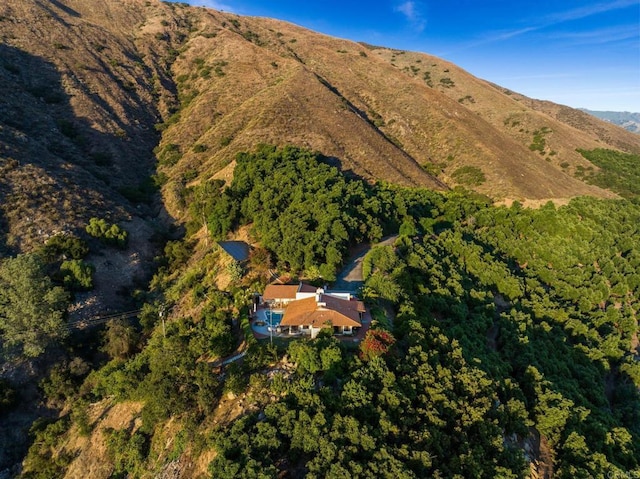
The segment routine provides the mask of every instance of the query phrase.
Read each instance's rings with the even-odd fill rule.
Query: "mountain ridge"
[[[622,127],[628,131],[636,133],[640,133],[640,113],[636,113],[627,111],[622,112],[616,111],[598,111],[581,108],[580,110],[598,118]]]
[[[192,207],[198,193],[216,194],[220,183],[206,184],[213,178],[231,182],[238,152],[254,151],[259,144],[288,145],[316,151],[347,175],[375,183],[416,187],[474,190],[499,204],[517,201],[538,207],[551,199],[563,204],[578,195],[617,199],[615,192],[585,183],[577,172],[598,172],[576,149],[612,148],[640,154],[640,137],[566,106],[531,99],[477,78],[446,61],[426,54],[373,46],[327,36],[275,19],[255,18],[153,0],[52,0],[6,0],[0,7],[0,221],[4,257],[37,250],[56,232],[76,234],[92,245],[88,263],[95,266],[95,291],[80,292],[66,312],[77,322],[136,303],[144,336],[127,336],[127,325],[110,320],[112,336],[128,343],[109,355],[122,364],[146,341],[164,351],[166,317],[169,340],[175,340],[178,323],[190,333],[208,322],[204,315],[217,312],[223,346],[231,345],[226,333],[238,316],[234,301],[272,277],[273,253],[259,245],[249,224],[230,234],[257,246],[249,278],[231,295],[232,276],[204,224],[208,218],[203,207],[203,222],[194,223]],[[78,460],[67,472],[68,477],[82,476],[82,470],[111,476],[113,467],[101,426],[130,427],[133,434],[140,426],[139,403],[120,409],[107,402],[89,410],[95,433],[84,439],[74,425],[67,437],[77,439]],[[437,235],[417,233],[417,224],[429,232],[450,221],[474,230],[477,218],[460,214],[478,198],[453,193],[451,211],[437,213],[438,202],[428,203],[430,218],[396,217],[408,237],[437,239]],[[69,351],[51,353],[67,356],[74,369],[70,382],[83,378],[82,354],[97,368],[105,362],[103,330],[82,331]],[[185,359],[184,367],[167,363],[168,390],[186,397],[171,380],[176,371],[192,372],[194,363],[214,382],[201,386],[203,405],[215,406],[209,395],[221,385],[200,353],[189,358],[180,350],[171,359]],[[109,248],[87,234],[84,227],[95,216],[120,225],[129,232],[128,249]],[[450,264],[453,274],[443,274],[443,280],[465,278],[464,284],[477,284],[466,261],[485,257],[486,241],[457,256],[443,250],[435,263]],[[48,375],[52,365],[42,361],[31,374],[31,392],[8,429],[24,432],[42,411],[22,411],[41,402],[34,377]],[[495,272],[475,263],[478,272],[513,278],[527,275],[528,254],[510,256],[495,248],[504,264]],[[27,446],[26,431],[21,443],[0,434],[0,471]],[[494,286],[486,285],[487,325],[492,322],[494,305],[508,307],[506,300],[497,301]],[[156,463],[162,464],[178,433],[167,429],[166,438],[153,443],[162,451]],[[230,413],[214,420],[228,421],[245,411],[235,397],[226,401]],[[181,464],[204,474],[213,457],[204,455],[196,466]],[[540,267],[553,272],[563,265],[546,260]],[[203,331],[202,347],[209,348],[212,331]],[[551,214],[555,205],[548,205],[531,216]],[[62,399],[51,398],[53,408],[62,411]],[[341,237],[339,223],[326,237]],[[396,189],[410,196],[433,193]],[[286,227],[307,231],[291,221]],[[155,260],[166,242],[165,256]],[[544,224],[554,233],[554,222]],[[405,206],[400,195],[398,211]]]
[[[162,190],[169,213],[182,221],[185,217],[181,200],[186,184],[213,177],[241,151],[251,150],[258,143],[295,144],[322,152],[343,169],[369,180],[441,188],[460,186],[461,171],[470,170],[485,178],[480,185],[463,184],[495,199],[541,200],[586,195],[613,197],[612,193],[587,184],[574,177],[575,168],[592,166],[574,150],[607,146],[638,153],[640,141],[610,125],[563,106],[532,100],[476,78],[450,63],[429,55],[366,45],[312,32],[292,24],[265,18],[244,17],[208,9],[143,0],[113,0],[90,6],[78,0],[50,3],[9,0],[0,11],[5,52],[2,71],[5,80],[6,118],[15,123],[3,129],[3,143],[13,146],[12,159],[51,158],[55,164],[63,151],[73,169],[81,168],[91,191],[100,191],[94,210],[120,211],[113,219],[124,219],[149,207],[120,197],[121,191],[139,188],[140,179],[157,170],[169,180]],[[8,208],[4,213],[10,231],[9,244],[22,249],[37,240],[39,230],[51,233],[57,229],[34,213],[36,224],[29,227]],[[9,119],[24,106],[11,104],[14,81],[26,82],[27,115],[51,122],[45,130]],[[59,80],[44,80],[46,84],[60,84],[49,99],[42,96],[44,84],[36,84],[34,78],[47,78],[43,71],[58,72]],[[167,146],[178,149],[171,162],[155,164],[153,147],[160,151]],[[72,218],[68,229],[76,228],[92,214],[79,215],[59,204],[60,212]],[[29,155],[13,133],[26,139],[32,149],[46,143],[46,151]],[[29,61],[11,59],[26,54],[47,62],[31,69]],[[531,150],[536,132],[544,130],[542,150]],[[164,122],[159,136],[153,126]]]

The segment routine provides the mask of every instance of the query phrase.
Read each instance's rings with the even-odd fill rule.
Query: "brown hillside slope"
[[[333,158],[337,165],[365,178],[438,188],[458,185],[460,168],[473,167],[487,178],[474,188],[493,197],[526,199],[567,198],[579,195],[612,196],[607,192],[573,178],[574,167],[589,165],[574,149],[601,147],[640,151],[639,137],[565,107],[531,100],[483,81],[446,62],[427,55],[367,46],[322,35],[276,20],[246,17],[152,0],[62,1],[6,0],[0,8],[2,43],[0,121],[2,214],[10,245],[19,247],[41,240],[55,230],[76,228],[90,216],[108,214],[119,220],[147,211],[147,205],[133,204],[122,196],[123,189],[136,189],[142,179],[154,171],[153,147],[160,141],[159,154],[169,145],[176,153],[159,168],[170,179],[164,193],[171,213],[178,216],[185,214],[180,199],[188,182],[213,176],[242,150],[252,149],[258,142],[307,146]],[[544,146],[541,152],[529,149],[538,131],[543,131]],[[153,126],[165,119],[161,140]]]
[[[453,99],[491,124],[496,130],[514,140],[529,150],[521,159],[538,163],[542,159],[572,175],[578,165],[585,167],[590,165],[575,149],[580,148],[588,149],[605,147],[636,153],[640,152],[640,139],[621,128],[599,120],[579,110],[550,102],[531,99],[475,77],[450,63],[432,56],[409,52],[401,52],[385,49],[376,49],[375,53],[381,58],[402,70],[407,76],[424,81],[427,85]],[[543,151],[531,152],[529,146],[533,143],[535,132],[546,128],[549,132],[544,134],[545,144]]]
[[[167,57],[168,42],[155,41],[153,34],[143,35],[135,27],[164,8],[160,5],[145,11],[143,2],[110,2],[7,0],[0,5],[0,164],[0,206],[8,245],[19,251],[40,244],[51,234],[61,230],[76,231],[92,216],[110,217],[120,222],[147,210],[145,205],[133,205],[122,196],[123,188],[137,188],[141,180],[152,172],[155,162],[151,152],[159,137],[152,127],[172,95],[166,87],[172,85],[162,59]]]
[[[576,123],[564,123],[561,116],[543,112],[540,104],[478,79],[451,64],[427,55],[367,46],[314,33],[291,24],[269,19],[244,17],[201,9],[196,26],[172,69],[182,98],[188,100],[175,122],[166,130],[162,145],[180,145],[181,161],[164,169],[173,180],[167,189],[170,205],[176,205],[186,183],[199,173],[210,176],[232,161],[235,153],[261,142],[293,143],[315,149],[336,158],[342,167],[368,179],[382,179],[402,184],[438,186],[434,179],[416,166],[424,166],[450,186],[456,185],[456,170],[471,165],[484,173],[487,181],[474,188],[497,199],[506,197],[522,199],[567,198],[583,194],[608,197],[614,195],[572,177],[576,166],[590,166],[575,150],[581,148],[611,147],[640,152],[640,140],[627,132],[594,119],[583,132]],[[545,145],[540,152],[529,149],[537,132],[541,130]],[[203,145],[198,151],[192,151],[193,144]]]

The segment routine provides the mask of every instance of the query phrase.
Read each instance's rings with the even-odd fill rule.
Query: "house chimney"
[[[321,298],[324,293],[324,289],[322,288],[318,288],[316,291],[316,296],[315,294],[316,299],[316,303],[320,303],[321,302]]]

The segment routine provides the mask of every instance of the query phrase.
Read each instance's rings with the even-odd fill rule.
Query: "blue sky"
[[[631,111],[640,112],[640,0],[584,1],[580,0],[383,0],[364,2],[328,0],[277,0],[269,1],[247,0],[187,0],[193,5],[200,5],[244,15],[263,16],[285,20],[329,35],[395,48],[425,52],[449,60],[477,76],[534,98],[549,100],[574,107],[582,107],[598,110]]]

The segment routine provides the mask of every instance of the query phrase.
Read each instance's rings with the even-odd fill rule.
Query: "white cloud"
[[[591,44],[603,44],[635,39],[636,41],[639,37],[638,25],[627,25],[629,26],[612,27],[580,32],[568,32],[551,35],[550,38],[558,39],[580,45]]]
[[[556,14],[552,14],[547,17],[547,24],[553,24],[576,20],[602,13],[638,5],[638,0],[615,0],[596,4],[561,12]]]
[[[410,0],[402,3],[398,5],[393,10],[404,15],[407,20],[411,23],[412,27],[418,31],[423,31],[426,25],[426,22],[421,13],[416,2]]]
[[[407,18],[410,21],[415,19],[416,12],[415,7],[415,3],[411,1],[404,2],[406,3],[401,4],[396,7],[396,11],[397,11],[404,14]]]
[[[595,4],[589,6],[548,15],[542,18],[540,22],[523,28],[513,30],[488,32],[485,36],[461,46],[454,51],[457,51],[472,48],[486,44],[501,42],[524,35],[531,32],[539,31],[552,26],[596,15],[610,11],[626,8],[631,6],[638,5],[638,0],[616,0],[612,2]],[[608,40],[601,39],[601,43],[629,38],[628,32],[623,32],[619,31],[614,35],[610,31]],[[594,35],[591,33],[586,33],[582,39],[586,43],[589,36]],[[577,42],[581,33],[571,34]],[[548,35],[549,38],[556,38],[560,35]],[[442,53],[445,55],[452,52]]]

